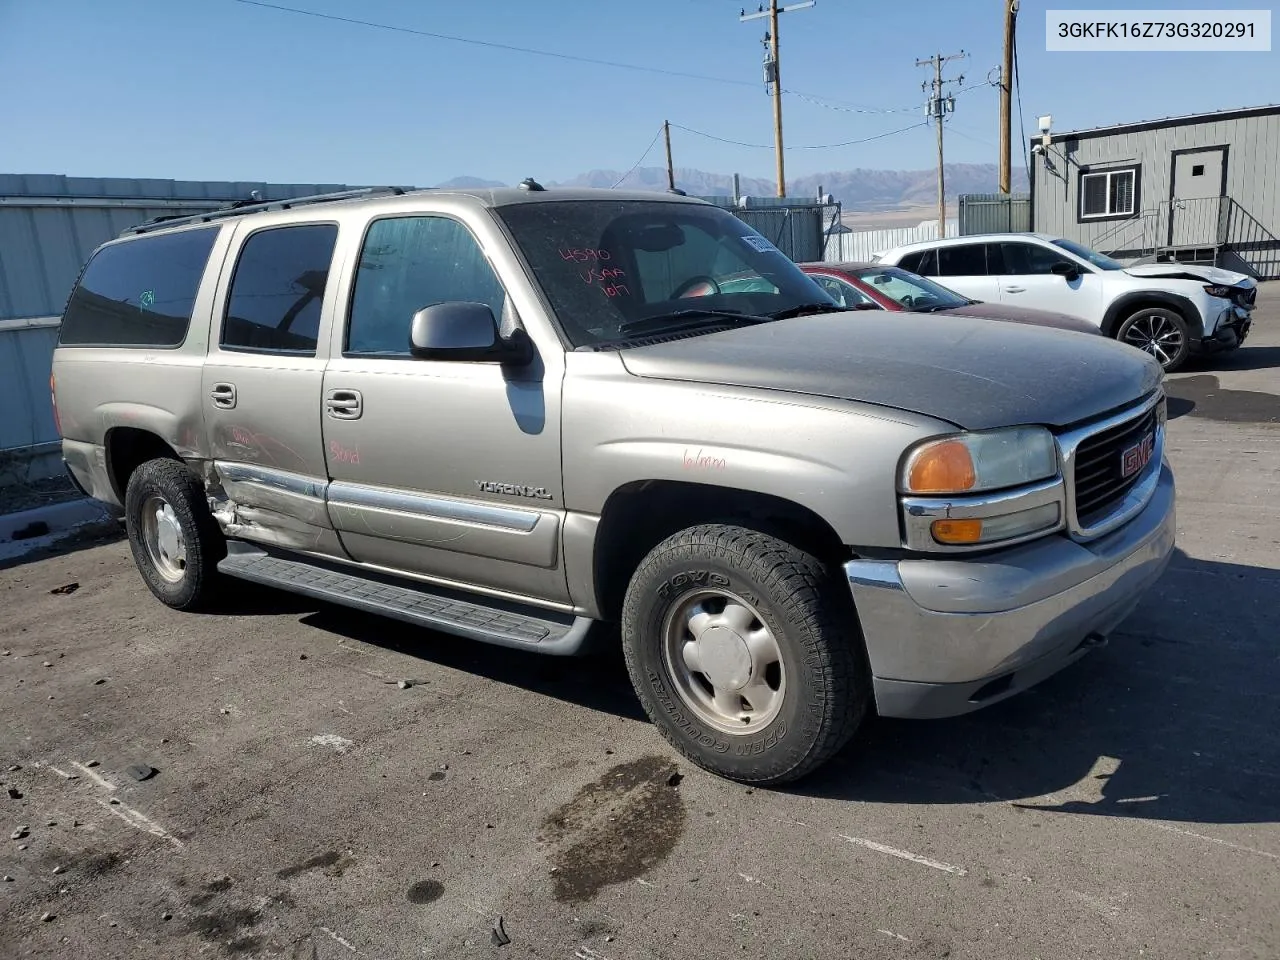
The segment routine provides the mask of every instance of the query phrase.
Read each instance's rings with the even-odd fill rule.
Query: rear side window
[[[243,245],[233,275],[220,343],[226,350],[315,355],[321,311],[338,231],[336,224],[307,224],[259,230],[250,236]]]
[[[219,227],[209,227],[168,234],[139,237],[102,248],[91,258],[68,302],[62,320],[59,339],[61,345],[172,348],[183,344],[190,324],[194,303]]]
[[[987,272],[984,246],[980,244],[967,244],[937,248],[937,253],[939,262],[937,275],[945,277],[950,276],[986,276]]]
[[[937,276],[937,255],[935,250],[930,249],[925,251],[909,254],[901,259],[898,265],[903,269],[922,276]]]

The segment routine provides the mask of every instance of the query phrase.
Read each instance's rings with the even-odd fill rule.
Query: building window
[[[1127,217],[1136,214],[1138,166],[1096,172],[1082,173],[1080,180],[1080,220]]]

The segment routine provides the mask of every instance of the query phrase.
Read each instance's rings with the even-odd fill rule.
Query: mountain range
[[[936,202],[936,168],[913,171],[861,169],[835,171],[795,178],[788,183],[788,195],[817,197],[819,188],[840,202],[846,212],[885,211],[912,208]],[[547,186],[620,187],[638,189],[666,190],[666,170],[659,167],[641,167],[624,176],[621,171],[593,170],[562,182],[546,181]],[[959,163],[945,165],[947,199],[951,200],[960,194],[992,193],[997,191],[998,171],[995,164]],[[733,176],[685,168],[674,170],[677,187],[694,196],[732,196]],[[740,195],[769,197],[775,194],[775,180],[740,176]],[[436,186],[467,189],[502,187],[510,184],[462,175]],[[1014,192],[1024,192],[1028,189],[1025,170],[1014,168],[1011,187]]]

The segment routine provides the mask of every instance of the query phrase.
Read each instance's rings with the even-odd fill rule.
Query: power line
[[[857,145],[886,138],[928,125],[928,121],[922,121],[894,130],[864,138],[837,143],[810,145],[796,145],[786,146],[787,150],[804,150],[829,149]],[[773,149],[775,145],[744,142],[721,137],[672,122],[671,127],[718,142],[743,147],[759,149]]]
[[[754,82],[672,70],[639,64],[619,62],[436,32],[310,10],[262,0],[231,0],[236,3],[328,21],[404,34],[580,63],[742,87],[755,87]],[[785,88],[782,93],[833,109],[840,110],[845,108],[834,104],[847,104],[851,112],[886,114],[909,112],[917,108],[877,108],[812,95]]]
[[[613,188],[616,188],[632,174],[640,165],[648,155],[664,131],[664,127],[659,127],[657,132],[638,160],[632,166],[626,173],[613,184]]]
[[[467,44],[489,48],[588,64],[737,86],[754,86],[752,82],[670,70],[643,65],[612,61],[436,32],[325,13],[259,0],[231,0],[236,3],[330,21],[434,39]]]
[[[1017,94],[1018,111],[1022,160],[1029,187],[1030,185],[1030,175],[1027,156],[1027,139],[1025,133],[1025,122],[1023,116],[1022,95],[1018,65],[1019,64],[1016,41],[1013,47],[1014,84]]]
[[[918,106],[894,108],[875,108],[852,104],[846,105],[844,101],[829,100],[784,88],[783,93],[818,106],[835,111],[858,114],[868,114],[883,115],[913,112],[917,110]]]
[[[963,50],[958,53],[945,56],[939,53],[927,59],[917,59],[916,67],[930,66],[934,72],[931,88],[932,93],[928,106],[928,114],[936,123],[938,213],[939,238],[944,238],[946,234],[945,188],[943,132],[945,114],[954,111],[955,101],[954,95],[944,96],[946,84],[956,84],[962,89],[964,85],[964,78],[962,74],[957,80],[943,79],[943,67],[948,61],[966,58],[967,54]],[[926,83],[924,88],[929,89],[930,85]]]

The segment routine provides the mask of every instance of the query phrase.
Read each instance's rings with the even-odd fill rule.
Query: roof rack
[[[300,206],[388,194],[397,196],[406,194],[407,188],[392,186],[382,186],[260,202],[233,201],[228,207],[193,215],[166,215],[154,218],[126,230],[126,234],[136,235],[180,225],[202,223],[276,209],[285,210]]]

